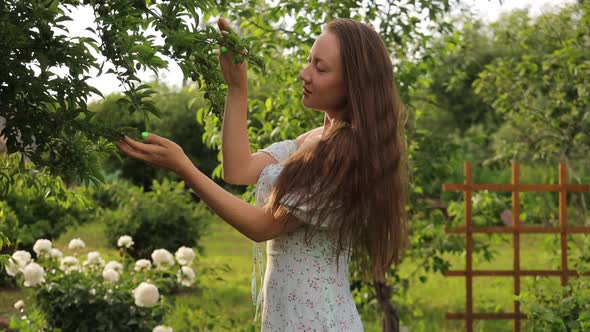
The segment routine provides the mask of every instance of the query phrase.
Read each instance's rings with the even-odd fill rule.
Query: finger
[[[230,51],[228,50],[224,52],[222,51],[224,47],[225,46],[221,46],[219,49],[219,59],[221,63],[222,61],[226,62],[224,63],[229,65],[229,62],[227,61],[231,61],[231,58]]]
[[[162,147],[168,147],[170,142],[170,140],[160,136],[153,133],[152,133],[144,132],[146,133],[142,133],[142,137],[143,137],[145,142],[152,144],[158,145]]]
[[[220,17],[217,23],[220,30],[225,31],[230,31],[230,25],[229,21],[222,17]]]
[[[125,154],[133,158],[141,161],[153,167],[159,167],[158,165],[150,161],[149,156],[150,155],[144,154],[142,153],[136,150],[135,150],[124,141],[119,141],[117,142],[116,143],[117,147]]]
[[[116,144],[119,149],[120,150],[125,154],[129,156],[139,160],[146,161],[146,155],[132,148],[127,142],[123,141],[117,141]]]
[[[127,136],[124,136],[124,142],[126,143],[135,150],[144,153],[156,153],[158,149],[157,148],[157,147],[152,144],[147,144],[136,141]]]
[[[221,57],[229,57],[230,53],[228,48],[225,46],[221,46],[219,52]]]

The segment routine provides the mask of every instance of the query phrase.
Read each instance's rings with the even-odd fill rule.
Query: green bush
[[[501,219],[501,215],[503,211],[511,209],[511,202],[510,197],[494,192],[489,192],[486,190],[474,193],[472,197],[472,217],[473,225],[478,227],[485,226],[499,226],[504,224]],[[448,210],[450,215],[454,217],[454,225],[459,226],[463,226],[465,222],[464,201],[454,201],[449,204]]]
[[[582,277],[580,278],[572,278],[567,286],[563,287],[560,285],[558,280],[552,280],[545,278],[540,278],[535,280],[533,285],[530,289],[523,291],[519,298],[522,302],[524,310],[527,314],[528,319],[527,323],[531,331],[572,331],[581,332],[590,330],[590,279]]]
[[[558,278],[546,278],[537,277],[532,284],[523,291],[519,297],[523,305],[524,311],[528,315],[530,331],[590,331],[590,279],[584,276],[577,278],[570,278],[566,286],[562,287]],[[570,269],[583,273],[590,272],[590,236],[584,235],[576,238],[570,238],[569,245],[570,249],[569,254]],[[553,243],[552,248],[558,248],[558,243]]]
[[[521,193],[521,222],[538,225],[553,226],[559,225],[559,210],[557,193],[535,193],[527,192],[525,193]]]
[[[68,189],[61,178],[49,175],[42,171],[33,170],[33,164],[28,164],[23,167],[19,166],[20,155],[15,154],[10,156],[0,156],[0,173],[5,176],[0,199],[0,232],[4,233],[15,246],[30,250],[35,240],[40,238],[51,239],[57,239],[60,234],[64,233],[67,227],[87,221],[95,209],[94,204],[76,189],[72,190]]]
[[[118,237],[122,234],[130,235],[135,241],[134,249],[130,251],[132,256],[138,258],[147,258],[153,250],[161,248],[173,250],[183,245],[195,248],[200,252],[199,240],[205,230],[208,213],[204,204],[195,202],[189,192],[185,188],[184,182],[175,182],[165,179],[161,182],[153,181],[151,192],[145,192],[140,188],[130,189],[126,194],[116,198],[121,201],[116,209],[104,209],[100,217],[107,226],[107,239],[112,246],[116,248]],[[113,193],[125,193],[116,187],[121,184],[114,184],[108,190]],[[107,206],[116,206],[115,201],[107,202]]]
[[[132,185],[128,180],[122,179],[107,183],[100,186],[86,187],[87,195],[90,198],[102,209],[113,210],[117,209],[127,201],[128,197],[137,195],[143,193],[143,188]]]

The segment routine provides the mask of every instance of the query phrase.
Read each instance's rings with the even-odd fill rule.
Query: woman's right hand
[[[240,64],[234,64],[232,60],[231,52],[228,48],[224,54],[222,51],[223,47],[221,47],[219,56],[221,68],[224,80],[231,89],[232,87],[239,88],[247,88],[247,65],[245,61]],[[231,28],[229,23],[225,18],[220,17],[217,23],[220,31],[227,31],[229,32]]]

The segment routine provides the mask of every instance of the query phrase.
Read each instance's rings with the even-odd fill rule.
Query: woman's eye
[[[323,72],[325,71],[321,70],[316,66],[316,70],[319,72]],[[311,63],[311,58],[308,58],[307,61],[307,63]]]

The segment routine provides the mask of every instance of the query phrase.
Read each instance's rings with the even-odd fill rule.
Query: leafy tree
[[[203,128],[196,121],[197,110],[206,106],[206,102],[199,91],[192,86],[186,86],[178,91],[172,90],[166,86],[155,83],[153,88],[156,92],[151,99],[159,111],[160,116],[151,122],[152,131],[170,139],[182,146],[188,157],[206,174],[211,174],[218,164],[217,157],[218,152],[210,150],[202,139],[204,132]],[[117,174],[122,177],[131,180],[134,184],[143,186],[148,191],[154,179],[161,180],[166,177],[170,177],[170,172],[148,166],[132,158],[121,158],[116,154],[107,159],[103,165],[103,171],[107,174]],[[90,110],[96,114],[92,119],[92,123],[100,123],[109,127],[113,127],[118,124],[129,127],[141,127],[143,120],[142,116],[137,113],[129,116],[126,111],[125,106],[118,102],[120,95],[114,94],[107,97],[102,101],[89,105]],[[220,184],[224,184],[221,179],[216,179]]]
[[[430,109],[445,113],[449,116],[441,119],[442,123],[432,121],[427,124],[450,131],[457,130],[463,135],[471,126],[482,124],[490,132],[494,132],[500,123],[501,118],[483,98],[476,94],[472,85],[486,65],[506,52],[504,46],[494,42],[493,36],[482,22],[466,17],[458,20],[457,24],[461,24],[461,20],[465,20],[460,27],[454,29],[434,40],[433,45],[424,61],[414,64],[422,72],[417,85],[418,89],[412,91],[411,100]]]
[[[585,2],[568,6],[558,12],[544,14],[535,19],[531,18],[526,11],[516,11],[493,24],[492,28],[497,44],[508,46],[508,52],[487,65],[474,83],[476,93],[492,105],[494,109],[504,115],[506,123],[496,137],[495,143],[500,153],[500,158],[539,161],[574,160],[586,157],[590,151],[590,117],[589,90],[587,79],[590,75],[590,54],[586,43],[590,37],[590,4]]]
[[[164,56],[180,65],[185,76],[205,85],[206,96],[211,102],[211,111],[219,113],[225,95],[221,73],[217,69],[217,56],[212,50],[221,44],[246,53],[234,61],[247,59],[258,68],[264,69],[256,45],[251,39],[241,39],[234,33],[225,36],[218,33],[211,25],[200,25],[201,13],[210,11],[217,4],[208,0],[178,1],[112,0],[10,0],[0,3],[0,55],[4,60],[0,66],[2,77],[0,84],[0,115],[6,119],[6,125],[1,133],[5,136],[9,154],[19,150],[39,167],[46,166],[55,174],[87,181],[98,182],[103,180],[95,160],[109,153],[113,141],[135,128],[108,127],[90,123],[93,113],[88,110],[87,99],[90,93],[101,94],[98,90],[87,84],[91,70],[115,74],[126,89],[120,102],[125,105],[130,113],[143,113],[144,122],[140,130],[149,129],[149,113],[157,115],[158,111],[151,98],[154,92],[149,85],[142,84],[136,75],[137,70],[144,69],[156,70],[167,66]],[[68,37],[68,29],[62,22],[72,21],[68,15],[72,8],[83,6],[91,8],[95,17],[95,26],[88,29],[92,37]],[[108,60],[101,63],[95,57],[99,52]],[[156,32],[164,38],[163,46],[156,41]],[[56,68],[67,68],[66,75],[58,75]]]

